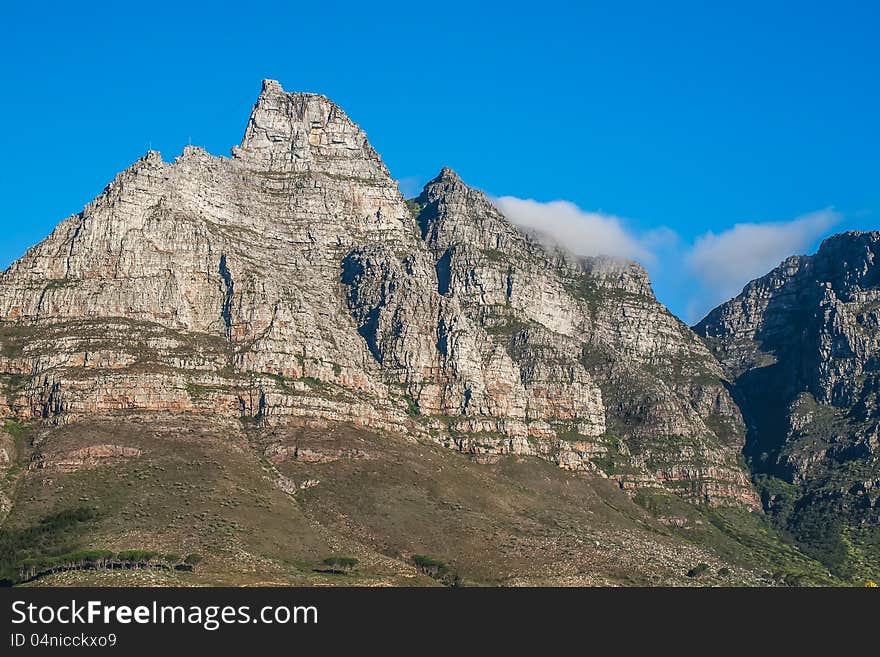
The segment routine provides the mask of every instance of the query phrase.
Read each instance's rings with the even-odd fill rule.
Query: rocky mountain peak
[[[491,203],[485,193],[468,185],[450,167],[444,167],[436,177],[427,183],[422,192],[415,200],[420,209],[419,220],[423,236],[431,247],[436,249],[449,247],[452,243],[465,243],[483,248],[498,249],[502,243],[522,240],[523,236]]]
[[[492,206],[485,194],[480,190],[467,185],[455,171],[448,167],[443,167],[436,177],[429,181],[425,186],[418,199],[421,203],[443,202],[448,206],[459,204]]]
[[[880,231],[851,231],[832,236],[824,240],[813,259],[815,268],[819,277],[828,281],[837,292],[858,294],[861,289],[880,286]]]
[[[445,165],[441,170],[437,177],[430,182],[455,182],[462,183],[462,180],[458,174],[451,168]]]
[[[332,175],[368,178],[386,178],[389,174],[379,156],[369,143],[363,130],[349,118],[341,108],[326,97],[318,94],[285,92],[277,81],[264,79],[261,92],[250,116],[241,144],[233,149],[233,156],[267,169],[294,172],[314,172]]]
[[[261,83],[261,89],[260,96],[269,95],[276,95],[285,93],[280,82],[273,79],[263,79]]]
[[[867,248],[871,249],[880,243],[880,231],[845,231],[828,237],[821,244],[817,253],[822,254],[830,250],[837,248],[842,248],[850,250],[855,249]]]
[[[791,330],[785,323],[776,321],[785,313],[803,313],[808,308],[815,310],[823,301],[838,297],[847,302],[868,300],[880,285],[880,231],[852,231],[834,235],[824,240],[815,254],[789,256],[767,274],[748,283],[737,297],[715,308],[694,327],[698,334],[723,341],[729,353],[736,352],[743,356],[747,353],[739,349],[746,339],[755,339],[771,344]],[[726,362],[733,363],[729,356]]]

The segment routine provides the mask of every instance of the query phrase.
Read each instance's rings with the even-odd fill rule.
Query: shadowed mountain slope
[[[781,526],[792,532],[806,550],[822,559],[842,575],[864,572],[876,574],[880,556],[880,459],[878,447],[880,367],[880,232],[851,232],[827,238],[814,256],[793,256],[765,276],[749,283],[738,297],[715,309],[696,327],[726,368],[748,425],[747,454],[760,478],[764,501]]]

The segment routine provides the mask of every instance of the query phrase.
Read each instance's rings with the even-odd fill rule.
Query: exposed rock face
[[[839,234],[824,241],[816,255],[791,257],[765,276],[749,283],[738,297],[712,311],[696,328],[712,347],[735,383],[737,397],[749,426],[748,450],[757,470],[795,484],[794,489],[768,486],[764,501],[807,544],[845,564],[847,549],[842,541],[852,542],[856,553],[866,545],[878,545],[880,513],[880,449],[878,445],[880,413],[880,232]]]
[[[487,460],[506,453],[534,454],[568,468],[613,476],[625,487],[665,487],[713,505],[727,501],[754,506],[757,500],[737,459],[743,438],[741,416],[722,385],[720,367],[700,340],[655,300],[645,271],[635,263],[602,258],[578,259],[514,228],[484,197],[446,169],[408,205],[362,130],[328,99],[312,94],[286,94],[276,82],[266,80],[240,145],[225,159],[190,146],[171,164],[152,151],[117,177],[98,198],[0,275],[0,366],[9,414],[63,423],[117,409],[184,411],[238,417],[259,427],[288,423],[315,426],[344,422],[437,441]],[[270,458],[292,457],[281,444]]]
[[[14,482],[10,481],[9,472],[15,460],[16,455],[16,447],[15,440],[0,426],[0,480],[3,484],[0,488],[0,522],[2,522],[12,505],[11,493]]]
[[[34,469],[39,468],[69,473],[85,468],[101,465],[117,463],[121,460],[140,457],[141,449],[109,444],[107,445],[97,445],[46,456],[41,454],[30,463],[29,468]]]
[[[557,460],[565,467],[578,467],[587,458],[626,486],[664,484],[703,500],[735,499],[750,505],[756,503],[747,478],[735,459],[743,438],[739,412],[721,383],[721,369],[694,334],[655,300],[645,269],[635,263],[611,258],[577,258],[513,227],[480,192],[467,187],[455,173],[445,168],[414,202],[422,235],[434,255],[439,291],[443,297],[457,302],[466,318],[487,332],[519,369],[519,377],[527,391],[526,411],[530,436],[541,438],[554,435],[563,438]],[[462,438],[460,445],[481,453],[494,448],[478,435]],[[464,424],[463,433],[476,428]]]

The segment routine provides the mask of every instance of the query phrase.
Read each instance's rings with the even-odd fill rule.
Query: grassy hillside
[[[665,493],[641,493],[632,498],[609,480],[568,472],[537,459],[506,457],[489,466],[442,448],[344,426],[327,429],[286,428],[268,429],[183,415],[123,414],[53,429],[34,423],[17,428],[23,447],[16,456],[17,477],[5,477],[3,487],[13,504],[0,532],[0,560],[10,578],[21,560],[64,555],[80,550],[156,552],[143,568],[77,569],[38,577],[28,584],[164,585],[703,585],[828,584],[837,582],[818,564],[782,542],[759,515],[695,507]],[[160,555],[199,555],[202,559],[191,572],[162,567]]]

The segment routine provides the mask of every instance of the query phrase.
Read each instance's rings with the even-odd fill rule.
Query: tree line
[[[143,550],[127,550],[116,552],[105,550],[80,550],[56,556],[43,556],[23,559],[17,566],[17,574],[19,582],[26,582],[54,573],[79,570],[120,570],[153,569],[183,571],[193,571],[202,558],[198,554],[183,556],[171,553],[165,554]]]

